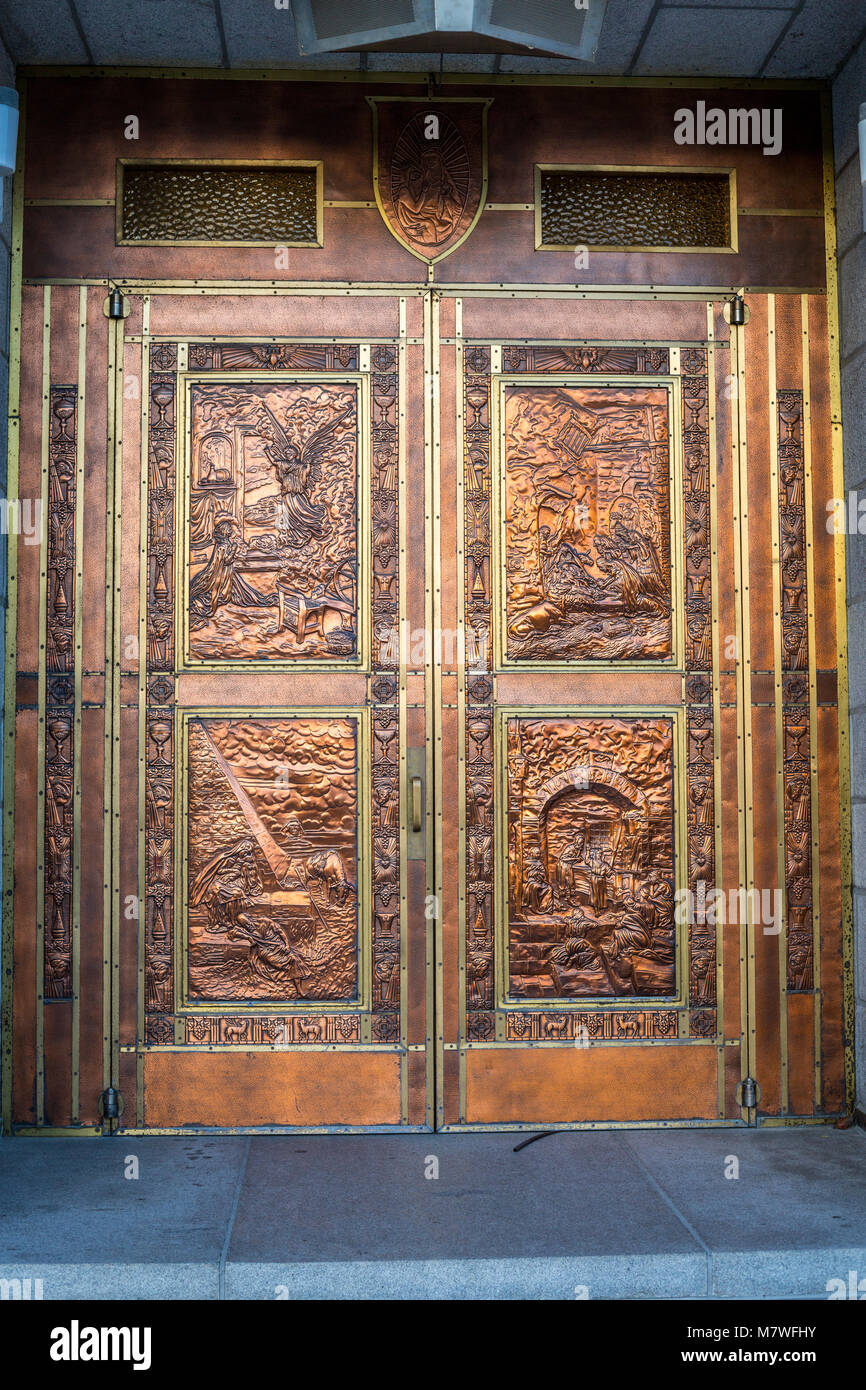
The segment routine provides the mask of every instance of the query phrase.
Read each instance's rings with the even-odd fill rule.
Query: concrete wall
[[[846,488],[866,501],[866,235],[864,231],[864,207],[860,179],[857,132],[859,105],[866,100],[866,37],[837,76],[833,86],[840,291],[843,418]],[[853,833],[853,864],[855,937],[857,1104],[866,1113],[866,535],[848,536],[849,663],[852,751]]]

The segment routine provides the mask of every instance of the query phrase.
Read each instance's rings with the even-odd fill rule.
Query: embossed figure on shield
[[[510,661],[590,660],[667,660],[673,655],[670,514],[670,440],[667,391],[648,387],[563,387],[545,384],[512,386],[505,391],[505,653]]]
[[[676,993],[674,905],[673,726],[671,719],[552,718],[511,718],[507,726],[508,820],[508,921],[510,996],[519,998],[670,997]]]
[[[350,383],[195,383],[191,389],[188,586],[189,655],[191,662],[277,660],[348,660],[357,653],[357,443],[358,413],[356,388]]]
[[[235,719],[200,717],[189,721],[188,756],[188,837],[187,923],[189,946],[189,996],[193,1001],[296,1000],[352,1000],[357,998],[357,725],[350,719],[288,718]]]

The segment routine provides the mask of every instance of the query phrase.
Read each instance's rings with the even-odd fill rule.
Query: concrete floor
[[[94,1139],[5,1139],[0,1142],[0,1278],[42,1278],[44,1298],[205,1299],[344,1298],[348,1299],[803,1298],[827,1299],[827,1282],[856,1272],[866,1295],[866,1132],[823,1129],[561,1132],[513,1152],[523,1136],[511,1134],[371,1136],[170,1137]]]

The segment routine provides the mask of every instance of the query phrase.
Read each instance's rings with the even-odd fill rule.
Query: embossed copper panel
[[[195,382],[190,388],[187,585],[188,656],[191,662],[283,660],[352,660],[358,651],[358,401],[356,384],[240,382]],[[241,362],[250,350],[234,349]]]
[[[314,164],[277,166],[212,164],[177,161],[150,164],[124,161],[118,165],[118,243],[123,244],[252,244],[319,245],[320,166]]]
[[[508,660],[669,660],[673,651],[670,512],[670,431],[668,395],[664,389],[638,386],[581,387],[520,384],[505,388],[504,487],[505,650]]]
[[[369,98],[374,117],[374,183],[379,210],[392,235],[419,258],[435,264],[453,251],[467,238],[481,214],[487,190],[487,111],[491,100],[415,102],[399,98]]]
[[[676,993],[674,912],[673,720],[545,717],[509,719],[506,725],[509,994],[521,998],[666,997]]]
[[[356,719],[227,719],[200,717],[188,723],[186,840],[186,929],[188,936],[188,994],[191,1001],[315,1000],[350,1001],[358,996],[358,887],[359,755]]]
[[[538,168],[536,212],[541,250],[590,247],[722,249],[732,246],[731,181],[727,172],[555,169],[542,166]]]

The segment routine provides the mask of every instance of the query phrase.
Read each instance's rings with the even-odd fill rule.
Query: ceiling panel
[[[135,0],[135,4],[119,3],[115,0],[73,0],[96,64],[154,64],[219,66],[224,60],[213,0]],[[55,0],[54,14],[66,9],[64,0]]]
[[[804,9],[796,16],[766,68],[765,75],[771,77],[822,77],[832,73],[866,27],[866,4],[861,0],[807,0]]]
[[[0,26],[5,44],[16,63],[87,63],[89,59],[68,6],[55,0],[4,0],[0,14]]]
[[[866,24],[866,0],[678,0],[609,0],[594,63],[503,53],[496,66],[503,72],[525,73],[680,76],[758,76],[767,62],[766,76],[792,78],[831,77]],[[361,64],[354,52],[301,58],[291,9],[278,9],[272,0],[83,0],[0,0],[0,33],[16,63],[196,66],[255,68],[305,67],[355,69]],[[422,70],[439,65],[436,53],[381,53],[370,54],[365,63],[373,70]],[[445,56],[444,70],[489,73],[494,65],[489,52]]]
[[[759,72],[769,52],[790,18],[790,11],[778,9],[741,9],[736,11],[708,6],[699,10],[694,8],[664,8],[657,12],[634,69],[636,74],[657,75],[752,76]]]

